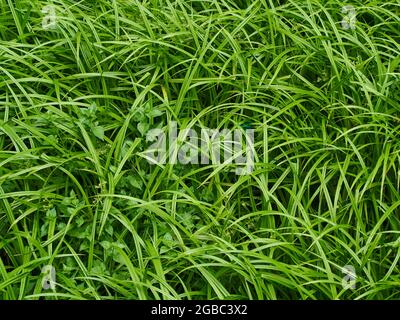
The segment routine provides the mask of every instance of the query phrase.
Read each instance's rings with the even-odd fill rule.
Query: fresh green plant
[[[400,20],[399,1],[353,1],[357,20],[354,29],[341,27],[343,1],[295,0],[52,0],[0,0],[0,299],[224,299],[399,299],[400,215]],[[254,128],[256,159],[254,172],[240,177],[232,173],[233,165],[150,165],[141,154],[147,148],[146,133],[153,128],[164,128],[173,120],[181,127]],[[41,269],[47,265],[55,266],[56,290],[43,289]],[[356,289],[342,287],[343,266],[352,265],[357,274]],[[56,25],[45,29],[41,23],[48,12],[40,11],[47,5],[55,6]]]

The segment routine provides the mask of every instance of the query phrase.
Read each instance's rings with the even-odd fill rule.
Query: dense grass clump
[[[53,0],[0,0],[0,299],[14,299],[246,299],[399,299],[400,215],[400,5],[398,1],[287,0]],[[247,125],[255,129],[255,168],[250,175],[234,175],[232,164],[187,165],[177,164],[150,165],[143,153],[150,144],[145,134],[152,128],[165,128],[174,120],[180,128],[200,128],[237,129]],[[41,268],[52,265],[57,273],[55,290],[43,288]],[[344,28],[342,6],[353,4],[357,19],[354,28]],[[50,3],[58,16],[52,28],[43,27],[43,8]],[[351,266],[357,275],[355,289],[343,286],[343,266]]]

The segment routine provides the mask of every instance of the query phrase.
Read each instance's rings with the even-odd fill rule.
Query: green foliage
[[[354,1],[357,19],[355,30],[341,28],[343,1],[222,0],[206,1],[177,0],[53,1],[57,15],[56,28],[42,28],[44,0],[0,1],[0,6],[0,299],[212,299],[399,299],[400,215],[400,80],[400,7],[397,1]],[[145,137],[150,128],[165,128],[173,120],[182,128],[251,128],[255,130],[256,169],[249,175],[236,176],[233,164],[185,165],[149,165],[142,153],[155,137]],[[41,268],[51,264],[56,269],[56,291],[41,288]],[[342,287],[342,267],[352,265],[358,275],[355,290]]]

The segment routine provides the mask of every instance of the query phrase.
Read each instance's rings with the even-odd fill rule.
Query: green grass
[[[387,1],[247,0],[53,0],[0,0],[0,299],[242,299],[399,299],[400,218],[400,3],[396,0]],[[142,154],[149,144],[144,133],[151,128],[166,128],[171,121],[177,121],[179,128],[236,128],[250,122],[255,129],[256,168],[250,175],[238,176],[232,173],[233,165],[150,165]],[[352,4],[357,12],[356,30],[342,28],[342,6]],[[43,290],[41,269],[47,265],[55,266],[56,290]],[[43,6],[56,5],[57,28],[42,29]],[[352,265],[357,273],[356,289],[342,287],[342,267]]]

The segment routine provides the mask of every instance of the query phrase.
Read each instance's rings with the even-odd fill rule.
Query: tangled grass
[[[341,8],[348,3],[342,1],[294,0],[56,0],[49,2],[34,0],[0,0],[0,299],[399,299],[400,215],[400,71],[400,3],[396,1],[353,1],[357,16],[355,29],[343,28]],[[145,132],[153,128],[164,128],[173,120],[182,128],[237,128],[248,122],[255,130],[255,168],[251,174],[239,176],[232,173],[232,164],[187,165],[175,164],[152,165],[142,156],[148,145]],[[50,264],[56,271],[56,289],[43,289],[41,269]],[[43,8],[51,3],[57,16],[55,28],[43,28]],[[343,286],[343,266],[355,268],[356,288]]]

